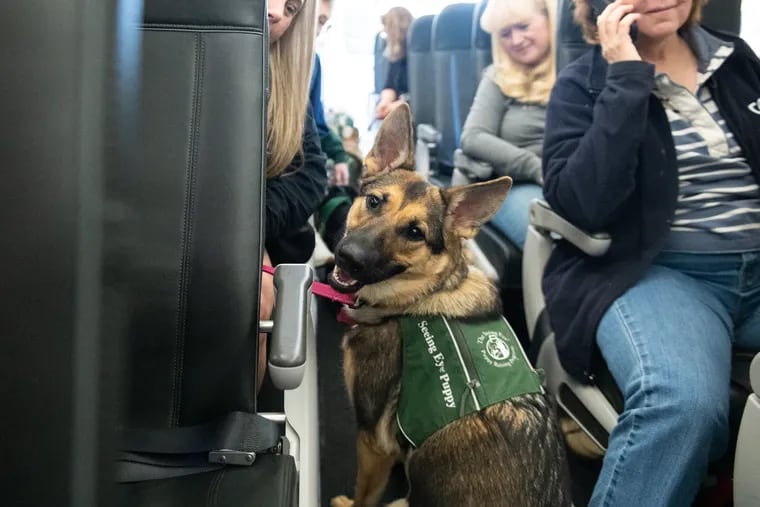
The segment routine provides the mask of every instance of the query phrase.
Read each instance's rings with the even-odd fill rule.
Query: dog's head
[[[443,189],[429,183],[414,170],[414,144],[410,109],[404,104],[396,109],[383,121],[372,149],[365,159],[366,173],[361,185],[360,195],[354,202],[348,215],[345,235],[335,248],[336,267],[329,277],[330,284],[337,290],[344,292],[360,292],[358,296],[372,303],[382,303],[391,298],[422,296],[438,287],[465,261],[462,240],[474,237],[481,226],[498,210],[511,187],[512,181],[507,177],[465,186]]]

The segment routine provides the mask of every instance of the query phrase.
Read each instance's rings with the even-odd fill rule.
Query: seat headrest
[[[446,7],[436,16],[433,25],[433,50],[437,51],[446,50],[466,50],[471,48],[471,31],[472,25],[471,21],[475,6],[474,4],[454,4]]]
[[[483,30],[480,25],[480,21],[483,13],[487,5],[488,0],[483,0],[476,6],[473,17],[472,38],[473,36],[472,47],[479,49],[491,49],[491,35]]]
[[[427,15],[416,18],[410,28],[408,42],[408,50],[411,52],[425,52],[430,51],[431,47],[433,21],[435,17],[432,15]]]
[[[713,0],[706,3],[702,15],[702,24],[707,27],[715,30],[724,31],[735,35],[739,35],[741,28],[741,0]]]
[[[149,24],[203,26],[224,26],[266,29],[267,19],[261,16],[264,0],[144,0],[144,23]]]

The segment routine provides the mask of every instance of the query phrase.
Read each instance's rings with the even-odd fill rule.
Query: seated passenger
[[[315,53],[313,70],[311,76],[309,95],[309,100],[317,130],[319,134],[322,149],[328,159],[328,168],[332,165],[330,184],[337,186],[345,186],[349,184],[349,157],[344,149],[341,139],[327,126],[322,98],[322,78],[321,63],[319,55]],[[319,0],[319,5],[317,31],[318,36],[330,17],[332,8],[331,0]]]
[[[551,206],[574,224],[590,232],[608,231],[613,241],[609,252],[599,258],[588,257],[568,243],[558,242],[547,265],[542,283],[563,366],[578,379],[592,380],[596,346],[624,395],[625,407],[612,434],[590,505],[639,506],[691,506],[710,461],[726,452],[728,433],[729,385],[732,346],[760,350],[760,114],[751,109],[760,94],[760,61],[742,39],[702,28],[699,23],[703,0],[651,1],[617,0],[595,18],[587,0],[575,0],[575,15],[588,41],[598,45],[560,73],[548,107],[544,152],[544,193]],[[639,28],[635,44],[629,34],[632,23]]]
[[[380,100],[376,108],[376,115],[378,119],[383,119],[394,109],[405,101],[402,96],[408,93],[407,54],[407,35],[414,18],[405,7],[392,7],[381,19],[386,35],[386,45],[385,56],[389,62],[388,70],[384,87],[380,95]]]
[[[286,262],[305,262],[310,258],[315,244],[313,230],[307,222],[324,197],[327,182],[325,159],[307,99],[313,58],[313,47],[316,16],[316,0],[269,0],[268,9],[270,50],[269,55],[270,96],[268,101],[266,145],[267,149],[266,186],[266,249],[274,264]],[[274,292],[271,276],[263,276],[260,310],[260,320],[270,320],[274,304]],[[266,340],[263,334],[259,340],[259,388],[262,382],[266,363]]]
[[[554,36],[555,2],[542,0],[489,0],[481,18],[481,27],[492,36],[492,51],[494,62],[484,73],[462,131],[461,148],[464,154],[471,158],[486,162],[493,166],[494,177],[507,175],[513,178],[514,184],[508,197],[491,222],[522,250],[528,226],[528,210],[531,200],[542,197],[541,185],[542,181],[541,156],[545,124],[546,106],[555,79]]]

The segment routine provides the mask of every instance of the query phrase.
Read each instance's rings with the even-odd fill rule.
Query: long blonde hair
[[[556,76],[555,62],[556,40],[556,0],[489,0],[480,22],[484,31],[491,34],[494,69],[493,78],[503,93],[507,96],[523,102],[547,104]],[[529,67],[513,61],[501,45],[499,31],[507,25],[528,17],[536,13],[547,17],[550,34],[550,46],[546,58],[536,66]]]
[[[308,104],[308,94],[314,58],[313,48],[316,26],[317,0],[304,0],[303,6],[296,14],[289,28],[278,41],[269,45],[269,81],[270,93],[267,109],[267,178],[272,178],[281,174],[302,149],[303,130]]]
[[[406,40],[409,29],[414,19],[410,11],[403,7],[398,6],[392,8],[380,18],[384,28],[387,42],[385,55],[390,62],[394,62],[403,59],[406,54]]]

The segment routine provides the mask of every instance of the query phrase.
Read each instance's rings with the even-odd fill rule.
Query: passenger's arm
[[[499,137],[500,128],[506,109],[507,100],[499,88],[493,80],[486,76],[481,81],[464,125],[461,137],[461,148],[464,153],[472,158],[484,161],[492,165],[496,174],[500,176],[508,175],[517,181],[533,181],[538,183],[542,182],[541,159],[531,151],[520,148]]]
[[[595,102],[583,79],[560,75],[549,102],[543,152],[544,170],[544,196],[553,209],[580,228],[593,232],[605,229],[616,217],[616,213],[635,189],[638,152],[646,130],[650,95],[654,85],[654,65],[640,61],[625,61],[609,65],[605,85]]]
[[[305,224],[318,207],[324,196],[327,184],[327,177],[325,167],[325,159],[311,114],[309,113],[306,119],[303,138],[303,165],[300,157],[296,156],[290,167],[281,176],[268,180],[266,184],[266,233],[267,237],[286,235],[293,232]]]

